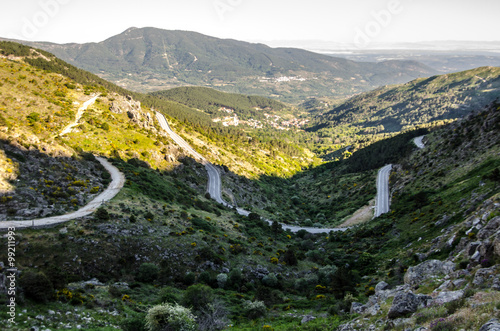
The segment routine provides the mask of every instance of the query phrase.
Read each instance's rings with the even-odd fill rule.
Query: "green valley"
[[[152,93],[133,92],[76,67],[43,50],[8,42],[0,42],[0,223],[68,213],[81,207],[109,185],[109,174],[94,157],[106,157],[125,177],[125,184],[117,195],[90,215],[49,228],[10,229],[0,240],[2,247],[15,247],[15,260],[7,248],[0,251],[0,327],[7,330],[226,330],[475,330],[499,316],[500,206],[500,111],[497,68],[487,67],[383,87],[342,100],[332,98],[371,89],[391,75],[386,68],[400,72],[402,63],[368,64],[329,62],[304,51],[276,49],[229,40],[220,41],[196,34],[148,29],[130,29],[119,36],[80,50],[74,45],[45,45],[90,67],[99,63],[111,71],[99,74],[115,81],[130,73],[135,83],[156,72],[177,81],[174,86],[227,84],[223,90],[253,95],[219,92],[206,86],[184,86]],[[347,81],[355,68],[367,76],[357,76],[355,86],[337,81],[335,94],[303,81],[286,82],[298,86],[271,93],[283,97],[269,100],[268,79],[252,87],[238,88],[237,70],[244,79],[260,76],[270,60],[276,68],[267,77],[304,74],[296,59],[316,75],[330,67],[325,80],[339,74],[333,68],[341,65]],[[215,201],[207,192],[207,168],[178,145],[160,126],[155,112],[164,114],[171,128],[215,167],[222,177],[222,197],[232,205],[249,210],[248,216]],[[391,211],[373,219],[377,169],[393,163],[390,179]],[[281,224],[321,227],[342,227],[340,231],[314,234],[304,229],[294,232],[282,228]],[[129,56],[112,66],[113,49],[126,49]],[[405,81],[427,72],[413,62]],[[164,86],[151,77],[143,90]],[[425,135],[423,149],[416,146],[412,139]],[[13,296],[7,285],[13,276],[16,282]],[[238,117],[238,125],[231,125],[224,117]],[[306,121],[286,128],[283,121]],[[243,48],[230,48],[220,60],[221,49],[236,45]],[[14,318],[8,304],[15,300]]]

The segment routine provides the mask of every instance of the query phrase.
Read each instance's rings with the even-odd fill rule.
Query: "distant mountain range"
[[[344,97],[387,84],[403,83],[419,77],[424,77],[437,73],[434,69],[415,61],[390,60],[377,63],[359,62],[323,55],[300,49],[288,48],[272,48],[263,44],[255,44],[234,40],[214,38],[193,32],[164,30],[153,28],[131,28],[100,43],[72,44],[57,44],[51,43],[18,41],[50,52],[67,62],[94,73],[123,87],[142,92],[160,90],[178,86],[193,85],[213,87],[223,91],[276,97],[283,101],[296,102],[312,96],[321,96]]]

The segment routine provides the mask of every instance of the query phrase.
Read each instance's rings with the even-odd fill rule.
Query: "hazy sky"
[[[251,41],[292,40],[319,40],[359,44],[360,46],[383,42],[407,42],[441,40],[462,40],[487,41],[500,40],[500,0],[282,0],[84,0],[4,0],[0,14],[0,37],[61,43],[70,42],[98,42],[122,32],[130,27],[154,27],[166,29],[189,30],[217,37]]]

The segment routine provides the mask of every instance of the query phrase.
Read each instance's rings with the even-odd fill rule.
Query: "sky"
[[[352,44],[367,48],[378,43],[413,42],[443,40],[500,41],[500,1],[496,0],[280,0],[69,0],[4,0],[0,14],[0,37],[34,41],[48,41],[58,43],[70,43],[100,42],[131,27],[153,27],[165,29],[194,31],[220,38],[229,38],[251,42],[313,40]]]

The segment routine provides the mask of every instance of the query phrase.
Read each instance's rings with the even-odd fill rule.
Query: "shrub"
[[[176,330],[181,331],[195,331],[197,327],[195,320],[196,317],[192,314],[190,309],[177,304],[173,305],[169,303],[164,303],[166,304],[157,305],[148,310],[145,320],[146,329],[150,331]]]
[[[188,287],[185,292],[183,298],[182,303],[187,306],[192,307],[196,311],[197,311],[206,306],[214,301],[215,297],[212,288],[206,285],[202,284],[197,284]]]
[[[219,300],[215,300],[214,302],[204,307],[202,307],[197,317],[198,325],[198,330],[221,330],[226,328],[229,323],[227,316],[227,312],[223,304]]]
[[[144,263],[142,264],[141,264],[137,272],[136,279],[141,282],[147,283],[151,283],[155,281],[158,277],[160,270],[160,268],[156,265],[152,263]]]
[[[284,253],[283,260],[287,265],[291,266],[295,266],[298,264],[298,260],[293,249],[289,249]]]
[[[40,114],[35,112],[32,112],[26,117],[30,125],[32,125],[40,120]]]
[[[51,282],[47,276],[42,272],[25,271],[20,279],[20,285],[23,289],[26,297],[30,298],[38,302],[42,302],[44,303],[50,300],[54,294],[54,290]]]
[[[217,275],[217,283],[219,288],[225,288],[228,279],[228,275],[224,273],[222,273]]]
[[[95,213],[96,218],[100,220],[109,220],[110,218],[109,214],[105,208],[101,207],[100,208],[99,207]]]
[[[169,303],[173,304],[179,302],[180,298],[178,294],[178,290],[174,288],[170,287],[163,287],[159,292],[159,297],[160,303]]]
[[[273,273],[269,273],[269,274],[263,277],[262,280],[263,285],[274,288],[275,287],[278,285],[278,280],[275,274]]]
[[[246,316],[250,319],[254,319],[262,317],[266,315],[267,309],[264,303],[265,302],[259,301],[245,301],[243,304],[243,308]]]
[[[148,329],[146,329],[145,320],[145,315],[143,314],[134,313],[121,321],[120,323],[120,327],[125,331],[144,331]]]

